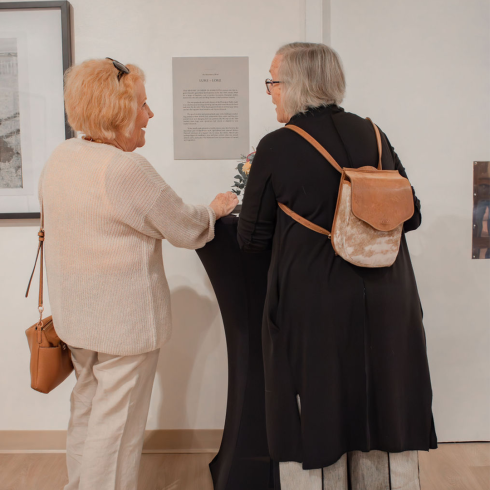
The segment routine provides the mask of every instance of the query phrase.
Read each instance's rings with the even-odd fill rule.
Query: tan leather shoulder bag
[[[317,149],[322,156],[341,174],[341,178],[333,224],[331,232],[303,218],[283,204],[278,202],[279,207],[294,220],[313,231],[326,235],[331,240],[335,253],[356,266],[374,268],[392,266],[398,254],[403,225],[414,213],[413,195],[409,181],[400,175],[397,170],[382,170],[382,149],[381,138],[378,127],[368,118],[372,124],[375,132],[378,150],[378,167],[367,166],[355,169],[340,167],[333,157],[312,137],[298,126],[290,125],[285,127],[296,132]]]
[[[43,261],[44,235],[44,210],[41,211],[41,227],[39,233],[39,244],[33,271],[31,275],[25,296],[27,297],[39,256],[40,258],[40,275],[39,298],[38,306],[40,317],[38,322],[26,330],[26,334],[31,354],[30,364],[31,386],[34,390],[47,394],[64,381],[74,369],[69,348],[58,336],[54,327],[52,316],[43,319]]]

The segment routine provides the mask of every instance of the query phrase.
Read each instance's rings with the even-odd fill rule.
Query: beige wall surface
[[[217,193],[231,190],[237,161],[173,161],[172,81],[172,56],[248,56],[250,76],[250,142],[255,147],[263,135],[279,127],[264,84],[275,51],[279,45],[304,38],[305,0],[250,0],[246,2],[181,0],[72,0],[74,15],[74,40],[75,62],[108,56],[126,63],[136,63],[146,72],[148,103],[156,115],[148,126],[145,147],[139,150],[186,201],[194,204],[209,203]],[[166,272],[171,291],[174,322],[172,340],[162,348],[149,415],[148,429],[221,429],[224,423],[227,387],[227,358],[224,332],[218,306],[209,280],[195,252],[174,248],[164,241],[163,253]],[[36,321],[36,288],[27,300],[23,297],[34,259],[37,236],[35,223],[5,222],[0,223],[0,295],[2,308],[0,360],[0,384],[4,395],[0,404],[0,430],[63,430],[68,426],[69,398],[74,376],[48,396],[30,390],[28,366],[29,357],[23,329]]]
[[[324,13],[328,3],[331,32],[324,32],[343,59],[347,76],[346,110],[370,117],[386,132],[402,160],[422,202],[423,226],[408,237],[424,311],[429,354],[435,395],[434,410],[438,436],[444,441],[490,439],[489,349],[490,343],[490,261],[471,261],[472,185],[472,161],[490,159],[489,46],[489,1],[417,0],[410,2],[387,0],[323,0]],[[146,72],[149,103],[156,115],[148,126],[146,146],[140,150],[183,198],[192,203],[209,202],[215,194],[231,187],[235,161],[173,161],[171,56],[250,56],[250,143],[255,146],[264,134],[279,127],[263,85],[274,50],[283,43],[305,39],[305,8],[312,0],[250,0],[246,2],[179,0],[74,0],[75,61],[107,56],[140,65]],[[226,401],[226,348],[220,315],[212,288],[196,254],[164,244],[164,260],[172,294],[174,321],[173,339],[162,349],[147,429],[215,429],[223,426]],[[22,298],[34,257],[37,230],[33,222],[0,223],[0,294],[2,309],[0,360],[0,384],[4,395],[0,409],[0,430],[65,430],[69,411],[70,379],[48,396],[29,389],[28,354],[23,329],[35,321],[36,297]],[[323,23],[313,32],[322,32]]]
[[[436,430],[441,441],[490,440],[490,260],[471,260],[472,218],[472,168],[474,160],[490,160],[490,2],[486,0],[413,0],[409,2],[398,0],[331,0],[331,44],[342,55],[347,77],[347,96],[343,104],[346,110],[370,117],[385,131],[404,165],[421,201],[423,221],[421,228],[407,237],[422,302],[433,386]]]

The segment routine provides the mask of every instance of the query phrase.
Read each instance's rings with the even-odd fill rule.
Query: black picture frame
[[[0,16],[2,11],[25,10],[60,9],[61,30],[62,36],[61,42],[62,50],[62,66],[63,70],[59,77],[63,77],[67,69],[72,66],[72,7],[68,0],[62,0],[58,1],[54,1],[10,2],[0,3]],[[40,218],[40,212],[2,213],[0,209],[0,219],[33,219]],[[66,112],[64,118],[65,126],[65,140],[74,137],[74,133],[68,122]]]

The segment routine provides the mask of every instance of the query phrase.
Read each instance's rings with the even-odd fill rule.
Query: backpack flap
[[[397,170],[378,170],[373,167],[363,167],[358,169],[344,169],[345,178],[351,182],[352,194],[352,213],[359,219],[365,222],[377,230],[382,231],[391,231],[407,220],[411,218],[414,212],[413,196],[411,186],[408,180],[400,175]]]

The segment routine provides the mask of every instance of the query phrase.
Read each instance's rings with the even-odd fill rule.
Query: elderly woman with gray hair
[[[39,194],[44,212],[46,269],[54,324],[59,336],[70,348],[77,379],[71,398],[71,414],[67,438],[67,464],[69,481],[64,490],[136,490],[140,457],[159,349],[171,336],[170,294],[162,258],[162,239],[177,247],[197,249],[213,239],[215,220],[230,213],[238,199],[231,193],[219,194],[209,206],[185,204],[143,156],[132,151],[145,144],[145,127],[154,115],[147,102],[143,72],[135,65],[124,65],[110,58],[86,61],[70,69],[65,76],[65,105],[70,125],[85,136],[67,140],[56,148],[44,167],[39,184]]]
[[[278,207],[279,203],[318,226],[331,231],[341,176],[314,147],[296,133],[284,127],[265,136],[259,143],[250,174],[238,227],[238,239],[243,249],[252,252],[272,249],[263,327],[267,430],[270,454],[276,464],[275,487],[284,490],[385,490],[390,489],[419,490],[418,451],[437,447],[431,407],[432,394],[420,300],[404,234],[396,261],[392,266],[372,269],[354,266],[336,254],[328,237],[304,226]],[[378,163],[378,148],[372,123],[340,108],[345,89],[345,81],[341,62],[336,52],[323,44],[293,43],[280,48],[270,66],[271,79],[266,80],[267,91],[275,105],[278,122],[297,126],[318,141],[342,167],[357,168]],[[396,170],[406,178],[406,173],[387,137],[382,133],[382,168]],[[420,203],[413,192],[415,213],[404,225],[404,232],[415,230],[421,223]]]

